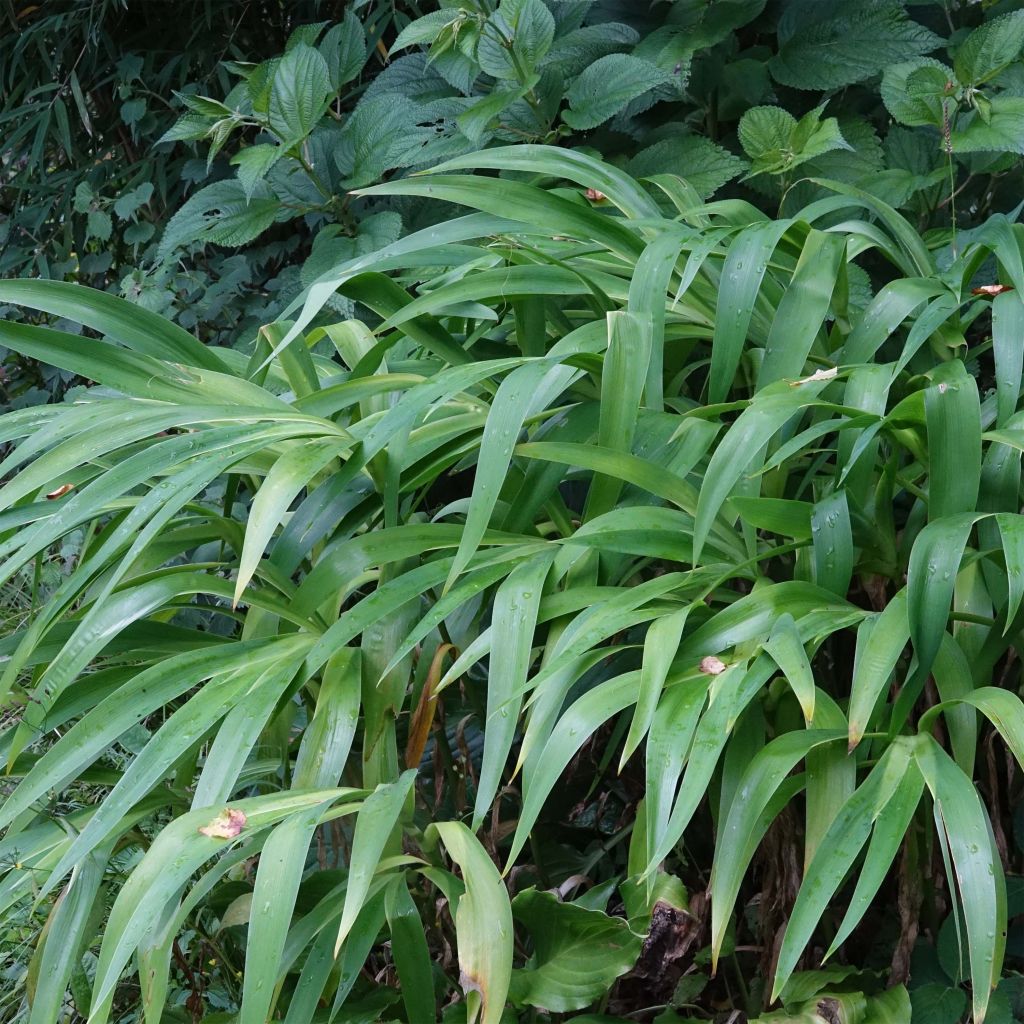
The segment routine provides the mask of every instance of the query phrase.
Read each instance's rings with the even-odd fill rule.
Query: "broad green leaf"
[[[811,526],[814,554],[815,579],[818,585],[841,596],[845,595],[848,591],[855,563],[855,554],[847,495],[846,490],[838,490],[814,505],[811,517]]]
[[[513,839],[507,863],[511,866],[525,844],[548,796],[571,759],[594,732],[610,718],[635,702],[639,673],[631,672],[600,684],[576,700],[562,715],[540,755],[528,786],[524,787],[523,806]]]
[[[280,456],[267,474],[252,504],[246,526],[245,543],[240,557],[238,574],[235,585],[234,602],[237,605],[254,574],[267,546],[295,498],[318,474],[350,447],[348,442],[336,440],[308,440],[291,447]]]
[[[59,1019],[68,985],[85,948],[91,944],[93,937],[89,931],[94,908],[111,852],[111,844],[104,848],[96,849],[80,861],[63,891],[59,895],[39,939],[40,943],[33,960],[38,969],[38,978],[28,1017],[29,1024],[46,1024]]]
[[[21,279],[0,281],[0,301],[10,302],[55,315],[91,328],[109,338],[143,354],[159,358],[222,371],[227,369],[211,347],[201,344],[191,335],[170,321],[144,308],[104,292],[61,281]]]
[[[361,671],[360,651],[350,647],[342,647],[324,666],[314,714],[303,734],[294,766],[293,789],[322,788],[336,783],[340,778],[347,761],[358,723],[360,699]]]
[[[814,400],[824,383],[809,381],[792,387],[784,383],[773,385],[761,392],[732,424],[712,456],[705,475],[706,482],[699,493],[694,526],[694,562],[698,563],[713,521],[736,483],[783,424]]]
[[[226,644],[216,650],[203,649],[185,652],[162,660],[135,675],[129,682],[106,697],[72,727],[41,756],[0,810],[0,821],[6,826],[35,801],[53,788],[60,788],[91,763],[113,742],[137,723],[205,680],[228,680],[230,686],[239,686],[236,673],[248,667],[258,671],[270,663],[296,655],[300,661],[305,643],[287,637]]]
[[[436,1014],[434,984],[430,954],[420,913],[412,898],[405,878],[397,875],[386,888],[385,905],[391,940],[391,947],[399,976],[403,1001],[410,1020],[432,1020]]]
[[[739,233],[729,248],[722,272],[723,283],[718,292],[708,391],[710,402],[720,402],[725,399],[739,366],[753,311],[769,261],[780,239],[790,226],[788,220],[753,224]]]
[[[845,916],[827,953],[830,957],[858,924],[882,885],[904,841],[918,807],[924,787],[924,779],[911,762],[889,799],[875,816],[874,826],[860,873]]]
[[[608,314],[608,346],[605,354],[601,384],[601,400],[598,430],[598,445],[603,449],[626,452],[631,449],[652,353],[653,326],[649,317],[626,312]],[[595,475],[588,496],[583,520],[590,520],[611,510],[618,499],[621,489],[621,480],[613,476]]]
[[[791,281],[776,311],[765,346],[764,355],[758,378],[759,388],[780,379],[794,379],[802,376],[806,359],[827,316],[846,248],[846,242],[841,236],[812,229],[803,247]]]
[[[267,1019],[273,1003],[274,991],[267,979],[276,978],[310,842],[323,812],[330,804],[329,800],[320,804],[298,810],[276,826],[264,844],[259,860],[252,897],[252,913],[249,920],[241,1010],[239,1016],[239,1024],[259,1024]]]
[[[742,661],[715,678],[717,692],[711,692],[708,707],[699,724],[687,759],[686,770],[670,814],[655,845],[644,874],[647,878],[666,857],[682,836],[699,804],[706,794],[708,785],[732,730],[741,714],[771,676],[774,666],[767,656],[761,655],[748,669]]]
[[[80,858],[105,841],[112,833],[127,810],[154,788],[192,744],[219,720],[235,704],[244,703],[250,695],[263,688],[279,696],[294,675],[297,667],[293,662],[282,660],[262,669],[242,671],[207,685],[188,700],[182,707],[172,714],[132,762],[111,791],[112,798],[104,802],[81,831],[53,871],[47,884],[52,885]]]
[[[567,149],[521,143],[513,146],[496,147],[456,157],[446,161],[433,168],[433,174],[462,169],[491,169],[542,173],[572,181],[581,186],[596,188],[629,217],[657,216],[657,206],[639,184],[623,171],[579,149]]]
[[[910,630],[920,674],[928,672],[939,648],[949,615],[954,586],[968,538],[975,523],[981,516],[977,514],[963,513],[930,522],[918,535],[913,546],[907,571],[907,608]]]
[[[195,870],[212,857],[231,849],[236,840],[204,835],[198,831],[218,816],[218,808],[202,808],[179,817],[161,831],[119,892],[109,916],[98,960],[91,1013],[95,1013],[107,1000],[136,946],[155,928],[168,901],[176,897],[181,887]],[[342,799],[354,791],[344,789],[255,797],[234,802],[231,808],[245,816],[245,823],[239,835],[242,842],[304,808],[320,805],[326,800]]]
[[[406,195],[437,199],[474,207],[483,212],[529,224],[546,231],[551,223],[558,223],[565,232],[606,245],[614,251],[635,256],[642,252],[642,244],[625,226],[599,213],[532,186],[502,178],[500,188],[495,188],[488,180],[462,176],[435,174],[424,177],[391,182],[360,190],[360,195]]]
[[[1024,376],[1024,347],[1019,343],[1024,335],[1024,302],[1018,292],[1010,291],[996,296],[992,303],[992,332],[994,357],[996,366],[997,426],[1003,427],[1016,410]],[[1024,11],[1020,22],[1024,25]]]
[[[533,944],[533,958],[527,967],[512,971],[509,996],[514,1005],[536,1007],[556,1013],[585,1008],[606,993],[615,980],[630,970],[640,954],[642,937],[632,932],[626,921],[597,910],[559,901],[554,895],[531,888],[519,893],[512,902],[512,914],[527,929]]]
[[[651,623],[644,640],[643,658],[636,706],[619,764],[620,770],[652,727],[670,667],[675,656],[690,610],[688,605],[679,610],[658,618]]]
[[[849,797],[832,822],[808,867],[787,926],[780,951],[773,983],[773,998],[777,997],[789,980],[799,958],[839,887],[867,840],[872,828],[912,767],[913,747],[904,740],[889,748],[861,786]]]

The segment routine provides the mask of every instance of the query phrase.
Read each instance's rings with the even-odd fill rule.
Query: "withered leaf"
[[[706,656],[701,661],[699,667],[702,673],[710,675],[718,675],[725,671],[727,666],[722,660],[715,656]]]
[[[209,837],[226,839],[235,837],[240,834],[246,823],[247,819],[245,813],[239,809],[227,808],[207,825],[199,828],[199,832]]]
[[[804,378],[789,383],[792,388],[807,383],[828,380],[835,378],[838,372],[838,368],[832,367],[817,370],[812,374]]]

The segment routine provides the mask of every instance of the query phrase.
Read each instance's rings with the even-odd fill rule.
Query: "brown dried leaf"
[[[1013,286],[1002,284],[992,284],[977,287],[972,289],[972,295],[988,295],[993,296],[998,295],[1006,291],[1013,290]]]
[[[46,494],[46,500],[56,500],[67,494],[74,489],[75,485],[71,483],[65,483],[53,491]]]
[[[209,837],[226,839],[233,838],[239,835],[246,824],[247,819],[245,813],[239,809],[227,808],[207,825],[199,828],[199,832]]]

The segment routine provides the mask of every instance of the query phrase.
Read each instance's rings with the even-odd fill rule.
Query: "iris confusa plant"
[[[826,996],[852,1020],[910,1020],[906,989],[793,986],[806,948],[838,950],[880,894],[919,872],[940,856],[949,878],[931,894],[958,915],[978,1024],[1002,966],[1008,915],[1001,858],[974,776],[980,730],[1024,761],[1024,714],[1013,653],[1024,621],[1024,527],[1020,507],[1024,228],[993,217],[940,273],[935,256],[897,213],[855,187],[818,181],[832,193],[789,219],[771,220],[740,199],[705,204],[679,176],[638,181],[582,153],[522,145],[479,153],[362,193],[451,203],[471,211],[339,266],[312,285],[285,320],[262,329],[250,354],[203,346],[177,326],[109,295],[55,282],[0,283],[0,300],[80,322],[93,338],[12,322],[0,326],[3,345],[94,382],[65,403],[3,415],[2,579],[13,578],[76,530],[83,538],[75,566],[3,643],[7,773],[0,908],[60,891],[34,958],[30,1024],[57,1020],[69,985],[77,1012],[98,1024],[134,1005],[157,1022],[171,993],[190,990],[189,1010],[202,1011],[202,958],[223,960],[238,1021],[453,1020],[564,1019],[578,1009],[627,1014],[651,1004],[630,988],[665,917],[703,925],[694,885],[710,890],[710,960],[743,963],[744,880],[776,818],[802,822],[798,895],[763,939],[777,954],[769,990],[727,993],[752,1014],[781,996],[785,1014],[815,1014]],[[595,818],[590,846],[561,841],[581,807]],[[332,323],[326,302],[340,292],[364,318]],[[57,802],[78,786],[101,793],[65,816]],[[134,755],[113,763],[108,752],[130,734]],[[1004,286],[976,293],[982,269]],[[976,373],[995,382],[982,399]]]

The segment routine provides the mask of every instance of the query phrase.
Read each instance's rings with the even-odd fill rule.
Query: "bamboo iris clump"
[[[91,381],[67,402],[1,416],[0,579],[8,580],[78,531],[83,540],[72,570],[3,646],[0,687],[11,708],[1,743],[13,786],[2,808],[0,909],[67,884],[42,944],[31,1024],[56,1019],[67,986],[92,1023],[112,1019],[126,986],[137,986],[148,1022],[160,1020],[179,932],[207,912],[220,888],[245,884],[244,976],[237,993],[241,1024],[312,1021],[361,991],[360,968],[389,938],[394,1018],[436,1020],[442,1004],[464,999],[469,1017],[496,1024],[507,1005],[568,1013],[595,1005],[635,965],[657,904],[685,907],[686,847],[698,821],[717,836],[710,878],[710,961],[730,955],[746,879],[775,820],[799,821],[802,879],[780,940],[769,999],[783,996],[809,945],[835,952],[891,883],[898,856],[927,858],[937,842],[959,913],[975,1021],[981,1022],[1003,961],[1008,912],[999,849],[975,780],[982,734],[1024,764],[1024,707],[1006,676],[1024,621],[1024,523],[1020,511],[1024,228],[995,216],[955,253],[936,253],[894,209],[851,186],[819,180],[828,197],[775,221],[740,199],[706,202],[672,174],[641,181],[582,153],[523,145],[484,151],[362,192],[461,206],[459,215],[326,272],[246,353],[204,346],[176,325],[106,294],[44,280],[0,282],[0,300],[83,324],[89,338],[29,324],[0,323],[0,344]],[[532,863],[550,838],[561,779],[594,750],[597,776],[624,806],[603,899],[560,900],[546,891],[566,878]],[[52,812],[54,794],[75,787],[100,793],[62,824]],[[91,978],[76,963],[97,914],[106,923]],[[337,321],[327,301],[337,293],[354,302],[359,317]],[[438,967],[442,935],[456,944],[458,968]],[[1008,288],[976,295],[981,268]],[[879,1015],[907,998],[903,990],[874,998]],[[131,755],[113,763],[108,749],[132,735]]]

